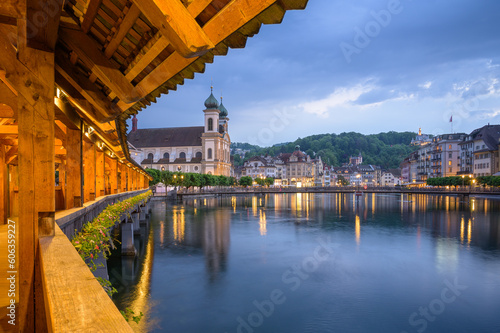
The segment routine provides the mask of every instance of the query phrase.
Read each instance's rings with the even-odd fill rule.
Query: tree
[[[173,177],[174,173],[170,171],[166,170],[161,172],[161,181],[164,185],[169,186],[173,185]]]
[[[270,186],[274,184],[274,178],[270,177],[267,177],[265,180],[265,184],[268,186]]]
[[[264,178],[255,178],[255,182],[258,184],[256,185],[263,186],[265,185],[265,181]]]
[[[239,183],[240,185],[245,187],[250,186],[252,185],[253,181],[251,177],[249,176],[244,176],[240,178]]]
[[[152,178],[153,176],[153,180],[150,180],[149,183],[150,186],[158,184],[160,181],[161,183],[161,171],[159,170],[147,168],[145,170]]]
[[[349,181],[346,180],[342,175],[338,175],[338,180],[342,186],[346,186],[349,185]]]
[[[182,186],[186,187],[188,190],[190,187],[194,187],[199,186],[200,182],[200,174],[194,173],[186,173],[185,175],[184,173],[184,178],[182,181]]]

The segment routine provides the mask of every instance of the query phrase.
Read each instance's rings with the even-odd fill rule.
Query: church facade
[[[230,137],[228,133],[228,113],[221,100],[220,105],[212,92],[205,102],[204,119],[204,126],[165,128],[138,129],[136,116],[132,121],[132,130],[128,135],[129,152],[132,158],[144,168],[163,170],[231,176],[230,149]]]

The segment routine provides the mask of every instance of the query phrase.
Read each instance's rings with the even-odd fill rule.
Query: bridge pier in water
[[[121,252],[123,256],[135,256],[137,252],[134,242],[134,224],[135,223],[131,222],[120,223],[121,231]]]

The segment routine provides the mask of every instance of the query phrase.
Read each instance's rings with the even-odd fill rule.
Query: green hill
[[[361,152],[363,159],[363,164],[370,164],[379,165],[383,168],[397,168],[404,158],[418,148],[409,145],[411,141],[416,135],[416,133],[410,132],[392,132],[367,135],[354,132],[350,132],[338,134],[324,134],[314,135],[303,138],[299,138],[293,142],[282,144],[278,144],[271,147],[261,148],[255,148],[246,154],[245,158],[249,158],[256,155],[262,155],[267,154],[275,156],[281,153],[290,153],[294,151],[296,145],[312,157],[321,156],[322,160],[333,166],[339,166],[343,163],[348,162],[349,156],[356,156]],[[233,144],[240,146],[240,143]]]

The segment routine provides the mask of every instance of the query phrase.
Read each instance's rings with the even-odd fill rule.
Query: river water
[[[182,204],[154,202],[149,228],[142,228],[142,237],[136,237],[137,259],[112,256],[108,266],[111,281],[120,292],[113,297],[119,309],[129,308],[144,315],[139,324],[131,323],[136,332],[397,332],[500,332],[500,201],[490,198],[461,199],[451,196],[368,194],[356,199],[352,194],[276,194],[183,200]]]

